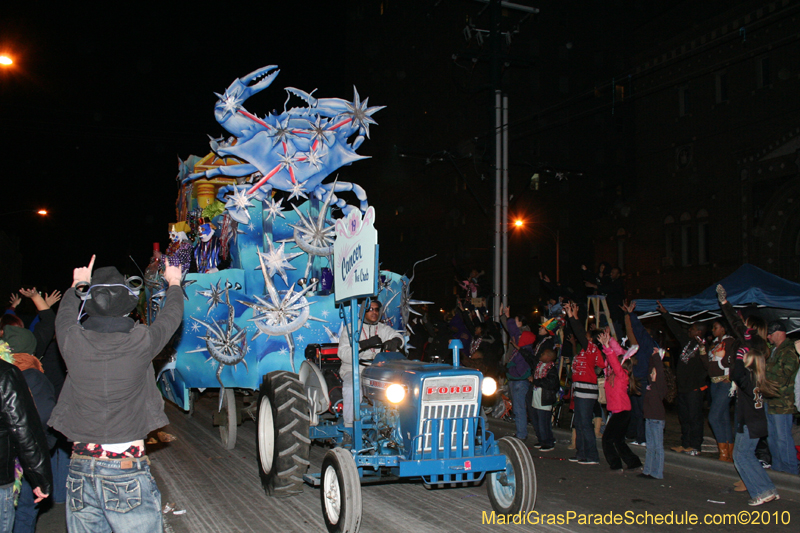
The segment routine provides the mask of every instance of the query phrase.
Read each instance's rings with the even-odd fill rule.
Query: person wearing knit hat
[[[145,453],[144,438],[148,433],[170,423],[164,412],[164,401],[156,387],[152,360],[162,350],[179,326],[183,315],[184,300],[181,285],[182,272],[179,266],[167,265],[163,276],[169,286],[157,317],[150,326],[136,323],[127,315],[135,308],[138,298],[138,287],[112,267],[101,268],[93,273],[94,255],[88,266],[74,269],[72,287],[64,294],[56,320],[57,341],[69,372],[49,424],[74,442],[69,469],[70,483],[68,487],[67,524],[69,531],[161,531],[163,527],[160,493],[150,472],[150,462]],[[101,485],[115,487],[115,493],[97,492]]]

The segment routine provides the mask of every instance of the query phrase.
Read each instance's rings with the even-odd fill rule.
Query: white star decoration
[[[309,197],[305,193],[304,184],[298,181],[292,184],[291,193],[288,199],[297,198],[299,199],[301,197],[306,199]]]
[[[248,208],[253,206],[251,200],[253,195],[246,195],[246,187],[238,187],[234,189],[233,193],[227,197],[225,207],[229,212],[231,218],[237,222],[244,224],[250,223],[250,217]]]
[[[351,118],[354,126],[357,126],[369,139],[369,125],[378,123],[370,116],[386,106],[380,106],[368,107],[368,98],[361,102],[360,97],[354,86],[354,101],[352,104],[346,101],[345,105],[349,110],[342,115]]]
[[[302,252],[286,254],[284,250],[285,243],[281,243],[280,247],[276,249],[273,244],[272,240],[267,235],[267,241],[269,248],[269,252],[258,252],[259,257],[262,259],[262,264],[267,270],[265,276],[272,277],[277,273],[288,286],[288,278],[285,271],[287,269],[295,270],[295,268],[288,262],[297,257],[302,255]],[[256,268],[261,269],[262,265]]]
[[[281,197],[277,202],[273,199],[275,198],[271,198],[264,203],[264,220],[268,221],[272,219],[276,220],[278,216],[285,219],[285,215],[283,213],[283,209],[281,205],[283,200]]]

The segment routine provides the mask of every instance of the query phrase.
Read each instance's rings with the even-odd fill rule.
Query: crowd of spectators
[[[626,301],[621,269],[602,263],[596,271],[581,267],[583,286],[578,292],[554,283],[540,272],[542,302],[533,315],[539,323],[529,321],[530,315],[513,315],[508,307],[500,307],[500,316],[489,316],[484,299],[475,299],[477,282],[460,284],[467,293],[445,317],[449,338],[459,338],[470,351],[465,363],[505,382],[501,390],[511,402],[516,438],[527,439],[532,425],[538,451],[548,452],[556,448],[551,425],[570,409],[574,456],[569,460],[584,466],[600,464],[597,439],[602,439],[603,455],[611,470],[642,469],[638,476],[648,479],[664,478],[664,434],[668,412],[677,411],[681,442],[669,450],[694,457],[702,453],[706,421],[716,442],[718,460],[734,463],[741,478],[734,490],[750,492],[750,505],[759,505],[780,498],[765,469],[797,475],[800,446],[796,446],[800,388],[798,373],[800,342],[789,339],[786,324],[778,320],[767,323],[755,311],[744,317],[728,303],[724,288],[719,286],[719,318],[684,326],[659,302],[659,317],[649,319],[646,326],[636,313],[636,303]],[[609,313],[591,317],[586,301],[592,297],[603,297]],[[646,448],[644,465],[628,445]]]

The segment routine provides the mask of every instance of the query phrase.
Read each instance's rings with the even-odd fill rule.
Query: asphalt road
[[[483,523],[492,513],[485,486],[428,490],[418,483],[392,483],[362,487],[364,513],[361,530],[365,533],[483,531],[641,531],[642,525],[624,523],[627,517],[654,520],[660,515],[673,524],[645,525],[646,530],[667,531],[797,531],[800,524],[800,477],[795,491],[781,490],[781,500],[755,508],[747,507],[748,494],[731,492],[735,474],[713,467],[712,459],[697,459],[679,464],[667,464],[664,481],[640,479],[636,472],[612,473],[602,459],[598,466],[582,466],[566,461],[572,454],[561,441],[553,452],[543,454],[531,448],[538,478],[538,497],[533,521],[545,514],[557,514],[570,523],[509,525]],[[289,532],[325,531],[320,508],[319,490],[309,486],[301,496],[279,501],[266,496],[260,484],[255,455],[255,424],[247,418],[239,428],[236,449],[227,452],[219,443],[219,430],[211,425],[212,412],[218,404],[216,392],[202,395],[191,418],[170,404],[166,409],[172,425],[167,430],[178,438],[174,442],[150,447],[149,451],[164,503],[174,503],[180,514],[165,514],[167,532],[215,533],[276,531]],[[37,532],[64,532],[64,505],[57,505],[41,517]],[[745,527],[738,523],[725,525],[680,524],[687,515],[695,515],[701,523],[705,518],[731,521],[733,516],[751,522]],[[579,525],[581,514],[607,521],[614,518],[614,512],[622,524]],[[494,421],[490,425],[498,437],[513,433],[510,424]],[[318,471],[325,449],[314,445],[312,449],[312,471]],[[529,437],[527,443],[530,448],[535,438]],[[769,521],[768,525],[752,524]]]

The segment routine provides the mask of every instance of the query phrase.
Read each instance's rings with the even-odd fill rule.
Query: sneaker
[[[600,462],[596,460],[584,459],[586,460],[582,460],[576,461],[579,463],[577,464],[586,465],[598,465],[599,463]]]
[[[698,456],[700,453],[700,451],[692,448],[688,448],[683,452],[686,453],[687,455],[694,456]]]
[[[568,461],[573,462],[580,462],[580,461],[577,456],[573,457],[570,457],[568,460]]]
[[[543,445],[539,447],[540,452],[549,452],[554,450],[556,446],[552,445],[548,445],[550,446],[544,445]]]
[[[642,447],[646,447],[646,443],[647,442],[634,440],[629,443],[630,444],[636,446]]]
[[[639,464],[632,466],[626,466],[626,469],[629,470],[634,470],[641,469],[643,468],[643,464],[640,462]]]
[[[760,463],[763,469],[771,469],[771,464],[763,460],[759,460]],[[759,505],[761,504],[757,504],[755,505]]]
[[[648,474],[641,473],[637,475],[637,477],[647,479],[657,479],[652,476]]]
[[[773,501],[781,499],[777,493],[773,493],[771,494],[754,498],[748,501],[748,505],[753,506],[757,506]]]
[[[534,445],[533,444],[533,448],[539,449],[542,448],[542,444],[538,442]]]

